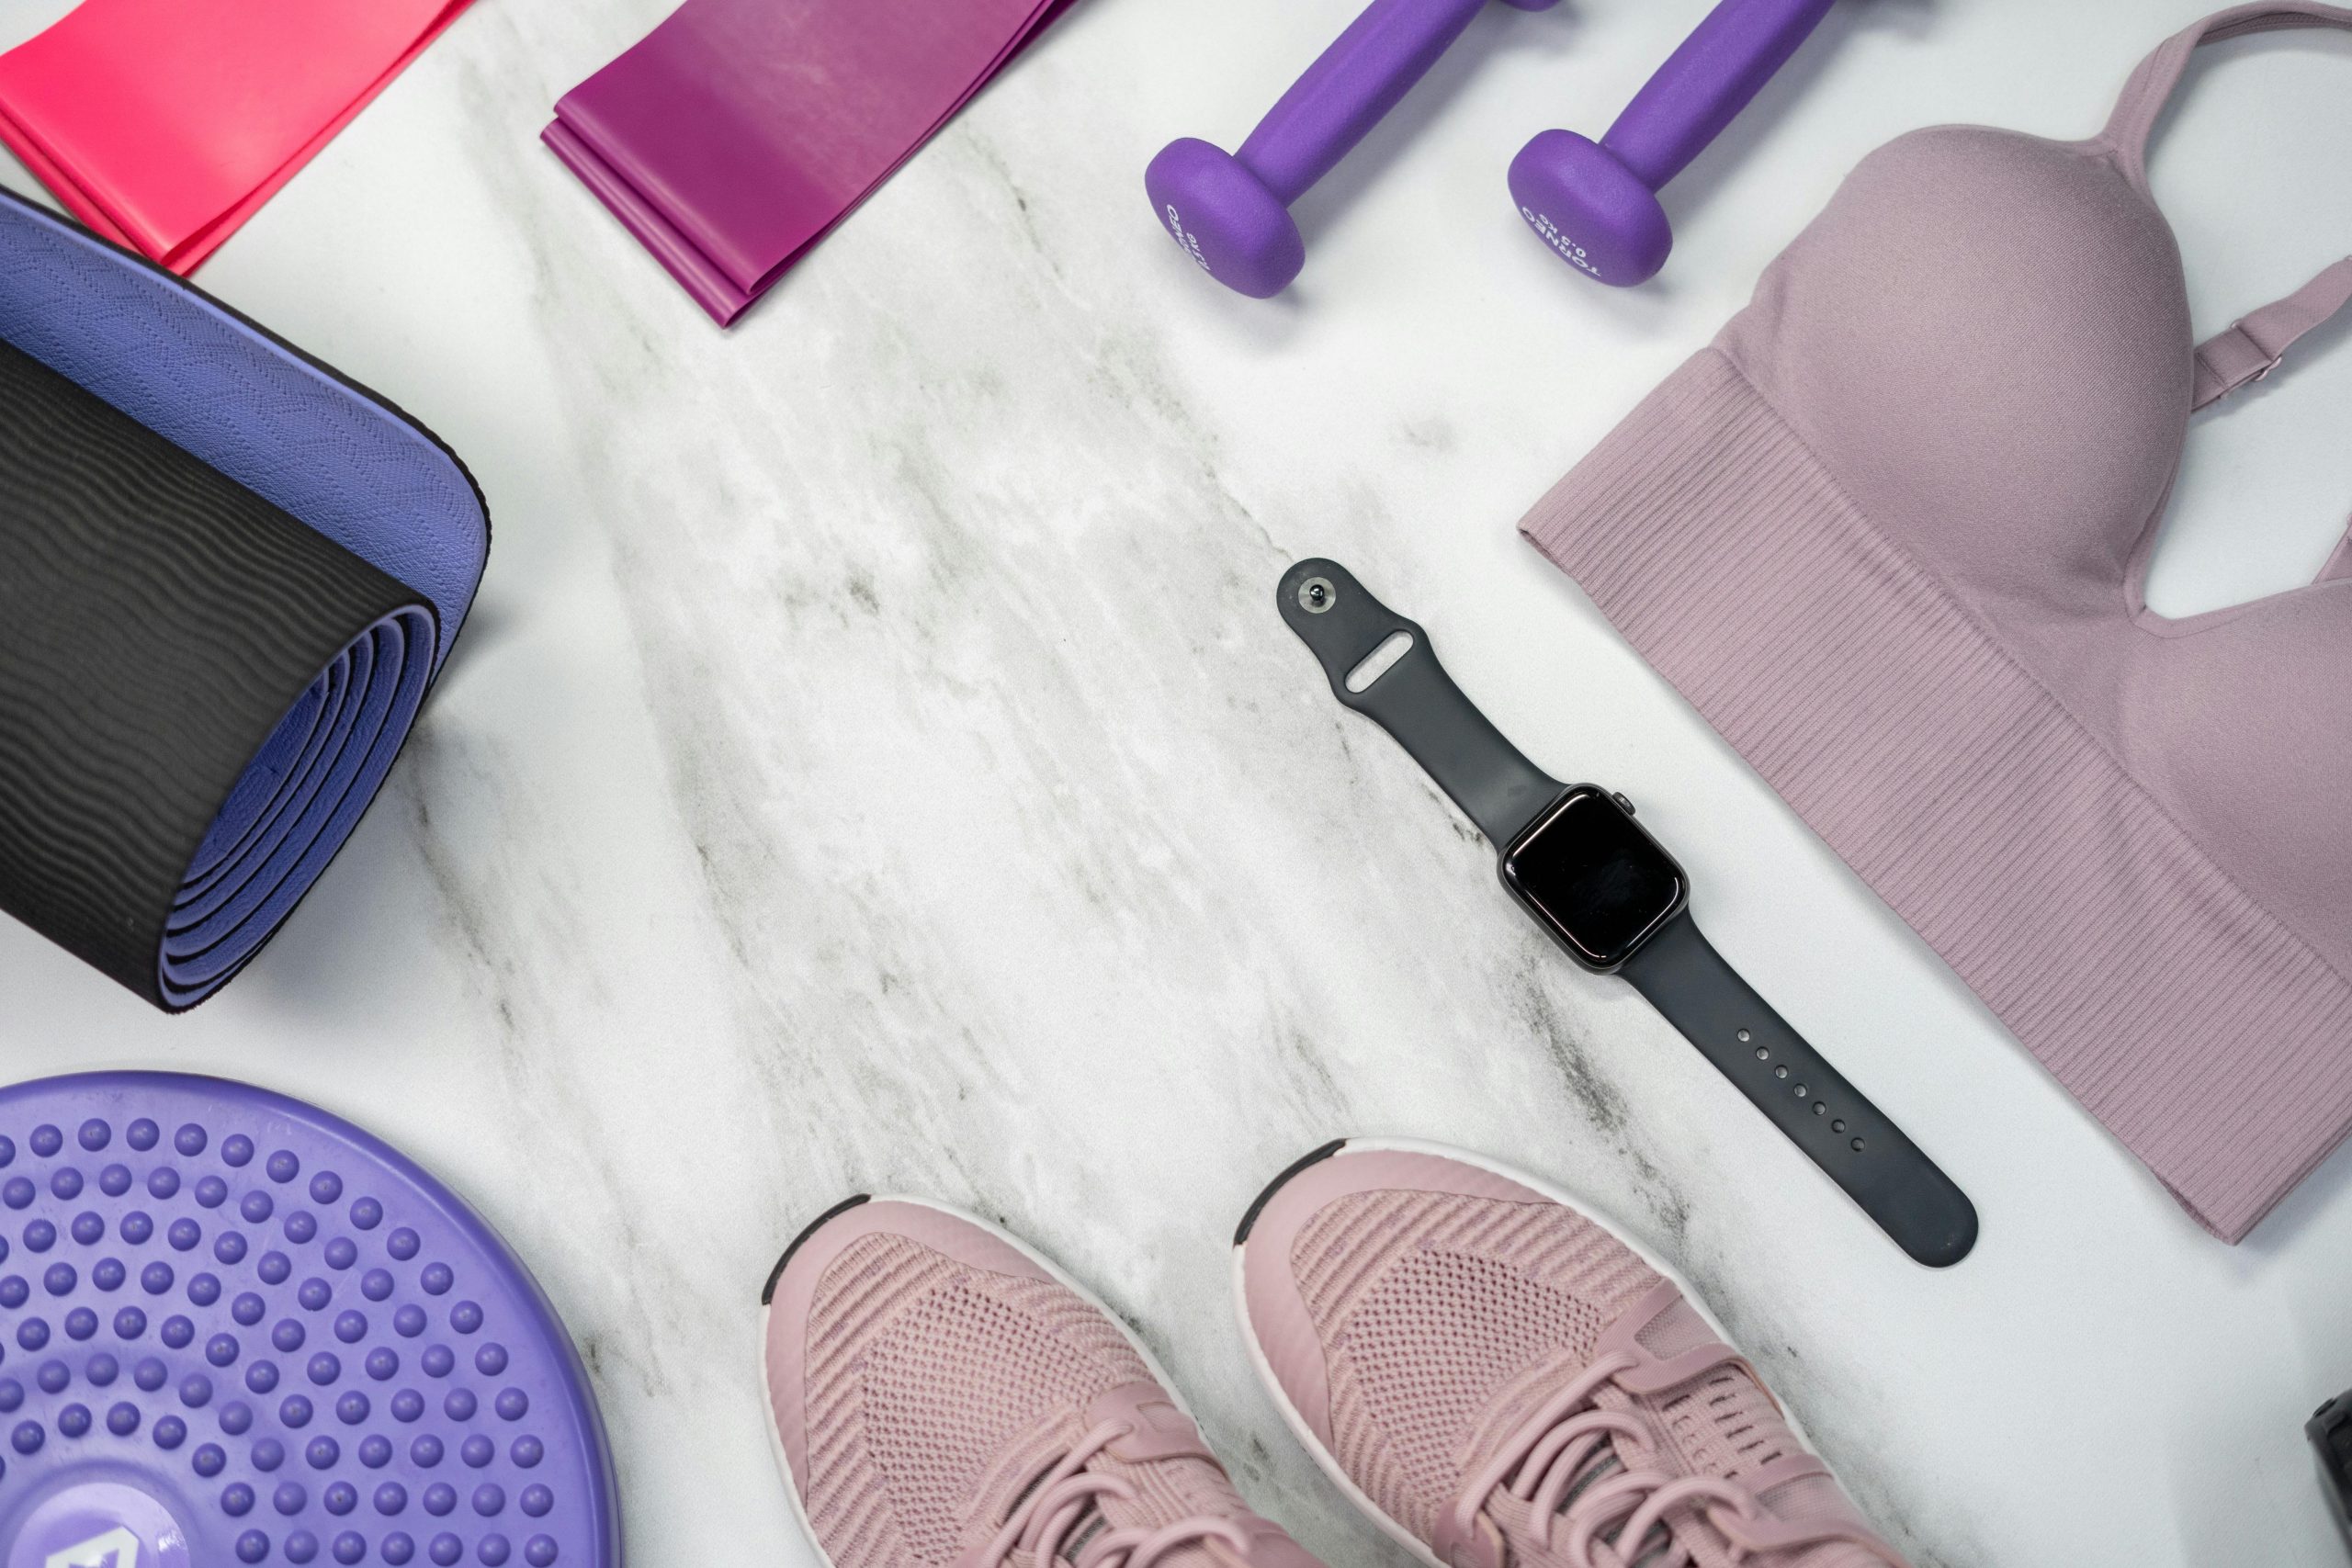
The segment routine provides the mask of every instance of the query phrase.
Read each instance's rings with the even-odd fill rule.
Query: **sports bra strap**
[[[2209,16],[2166,40],[2141,63],[2127,83],[2101,138],[2113,146],[2127,175],[2144,188],[2146,145],[2155,124],[2178,85],[2195,50],[2202,45],[2267,31],[2317,28],[2352,28],[2352,10],[2312,0],[2258,0]]]
[[[2144,194],[2147,190],[2146,159],[2149,138],[2198,48],[2205,44],[2274,30],[2331,28],[2352,31],[2352,10],[2316,0],[2258,0],[2211,15],[2173,36],[2144,59],[2131,76],[2099,140],[2110,146],[2122,171]],[[2298,292],[2248,314],[2197,348],[2192,409],[2199,409],[2243,386],[2267,376],[2296,340],[2324,322],[2352,300],[2352,257],[2329,267]]]
[[[2298,292],[2246,315],[2197,348],[2192,411],[2199,410],[2241,387],[2268,376],[2296,340],[2327,321],[2352,300],[2352,256],[2327,268]]]

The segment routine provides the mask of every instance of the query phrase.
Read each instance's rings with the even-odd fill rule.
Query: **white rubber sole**
[[[866,1201],[899,1203],[925,1208],[969,1224],[1012,1248],[1106,1319],[1139,1358],[1153,1379],[1187,1419],[1197,1421],[1183,1396],[1158,1359],[1120,1314],[1111,1309],[1096,1294],[1022,1238],[988,1221],[952,1205],[922,1197],[876,1194]],[[759,1325],[759,1381],[770,1447],[787,1492],[796,1519],[826,1568],[837,1568],[808,1518],[799,1480],[794,1472],[783,1445],[766,1373],[765,1359],[773,1303],[762,1305]],[[824,1227],[820,1224],[803,1235],[804,1242]]]
[[[1447,1568],[1427,1545],[1374,1502],[1344,1471],[1292,1402],[1273,1371],[1250,1320],[1244,1272],[1245,1242],[1232,1248],[1231,1282],[1238,1318],[1253,1368],[1289,1428],[1331,1483],[1384,1532],[1430,1568]],[[1729,1335],[1679,1270],[1620,1228],[1605,1215],[1552,1184],[1519,1169],[1472,1152],[1435,1143],[1407,1139],[1351,1139],[1328,1158],[1333,1162],[1359,1154],[1384,1152],[1418,1154],[1452,1160],[1511,1181],[1588,1218],[1672,1283],[1719,1340],[1731,1345]],[[1792,1415],[1782,1410],[1794,1437],[1811,1451],[1812,1445]]]

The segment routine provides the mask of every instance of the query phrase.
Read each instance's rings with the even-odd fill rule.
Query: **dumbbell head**
[[[1148,164],[1146,178],[1148,196],[1170,233],[1214,278],[1248,296],[1265,299],[1278,293],[1296,276],[1306,262],[1303,237],[1283,203],[1234,156],[1204,141],[1185,137],[1168,145]]]
[[[1509,172],[1510,189],[1524,220],[1566,261],[1600,282],[1626,288],[1647,280],[1662,267],[1672,247],[1671,226],[1654,191],[1605,148],[1575,132],[1552,129],[1534,137],[1513,160]]]
[[[1280,292],[1303,268],[1306,249],[1287,206],[1329,171],[1419,81],[1483,7],[1484,0],[1374,0],[1275,106],[1235,154],[1193,138],[1171,142],[1147,169],[1147,189],[1158,219],[1204,270],[1239,293],[1262,298]],[[1558,0],[1508,0],[1521,10],[1546,10]]]
[[[1523,219],[1563,259],[1600,282],[1622,287],[1642,283],[1661,268],[1672,246],[1671,229],[1656,195],[1719,134],[1806,39],[1835,0],[1720,0],[1647,83],[1599,143],[1563,130],[1543,131],[1525,146],[1510,168],[1510,186]]]

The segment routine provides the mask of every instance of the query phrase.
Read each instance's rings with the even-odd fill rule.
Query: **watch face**
[[[1680,868],[1612,797],[1591,785],[1578,785],[1546,811],[1505,851],[1500,870],[1506,887],[1585,964],[1600,970],[1613,969],[1630,956],[1649,935],[1684,907],[1688,886]]]

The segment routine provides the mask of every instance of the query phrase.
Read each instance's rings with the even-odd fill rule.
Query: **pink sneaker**
[[[979,1221],[918,1200],[854,1200],[818,1219],[785,1253],[764,1291],[764,1363],[775,1438],[798,1515],[825,1561],[838,1568],[1322,1568],[1282,1531],[1247,1508],[1148,1354],[1102,1306],[1023,1245]]]
[[[1235,1241],[1238,1304],[1261,1374],[1298,1435],[1336,1483],[1393,1536],[1439,1568],[1904,1568],[1899,1555],[1871,1531],[1716,1326],[1663,1270],[1612,1231],[1534,1184],[1454,1152],[1355,1141],[1325,1147],[1283,1174],[1255,1204]]]

